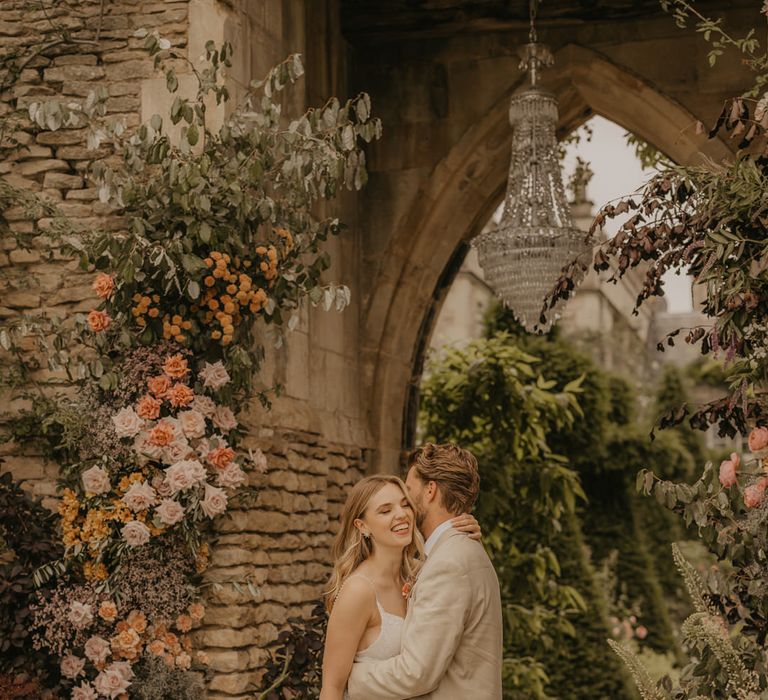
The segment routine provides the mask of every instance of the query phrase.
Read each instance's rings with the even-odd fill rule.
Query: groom
[[[425,538],[426,561],[411,592],[399,655],[387,660],[354,664],[348,684],[351,700],[402,700],[418,696],[438,700],[497,700],[501,699],[502,619],[499,584],[493,567],[481,544],[452,529],[449,521],[454,516],[471,510],[479,492],[479,478],[476,459],[470,452],[452,444],[437,445],[428,443],[410,454],[406,484],[416,507],[417,524]]]

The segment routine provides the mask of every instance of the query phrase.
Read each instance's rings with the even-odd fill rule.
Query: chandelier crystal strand
[[[521,48],[521,68],[528,69],[531,84],[528,89],[512,98],[509,115],[513,130],[512,149],[506,196],[502,218],[497,227],[482,234],[474,241],[486,280],[529,332],[549,330],[556,316],[556,310],[550,310],[545,323],[539,322],[544,298],[551,289],[564,266],[589,250],[584,233],[573,226],[569,204],[566,199],[558,157],[555,131],[558,118],[557,100],[554,95],[537,87],[539,67],[553,64],[552,56],[548,48],[535,42],[532,11],[531,42]]]

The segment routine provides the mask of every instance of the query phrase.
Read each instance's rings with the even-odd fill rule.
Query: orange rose
[[[159,421],[156,426],[149,431],[147,441],[150,445],[161,446],[161,447],[166,446],[172,443],[176,437],[173,427],[168,423],[163,421]]]
[[[92,288],[98,297],[103,299],[107,299],[113,294],[115,287],[114,279],[111,275],[104,273],[99,273],[92,284]]]
[[[170,654],[166,654],[164,658],[165,662],[168,667],[173,668],[175,661],[173,654],[168,653]]]
[[[95,310],[93,310],[88,314],[87,321],[90,328],[93,332],[101,332],[107,329],[111,323],[111,319],[106,312]]]
[[[157,639],[152,642],[147,646],[147,650],[152,654],[156,656],[163,656],[165,653],[165,645],[161,640]]]
[[[169,378],[165,375],[160,375],[150,378],[147,382],[148,388],[151,394],[155,395],[157,397],[163,397],[170,387],[171,385]]]
[[[235,456],[235,452],[230,448],[219,447],[209,452],[207,456],[207,461],[217,469],[222,470],[227,467]]]
[[[181,407],[189,405],[194,399],[194,392],[190,388],[183,384],[177,383],[170,388],[167,393],[167,397],[173,407]]]
[[[188,670],[191,665],[191,660],[190,656],[185,652],[181,652],[176,658],[176,666],[184,670]]]
[[[183,632],[189,632],[192,628],[192,619],[189,615],[182,614],[178,616],[176,621],[176,625],[179,630]]]
[[[160,414],[160,409],[162,405],[161,401],[148,394],[139,399],[136,411],[139,416],[144,419],[153,420],[158,418]]]
[[[191,618],[196,621],[199,621],[203,619],[205,612],[205,608],[203,604],[199,603],[194,603],[189,606],[188,611]]]
[[[174,633],[168,632],[163,636],[163,641],[170,650],[176,653],[181,649],[177,636]]]
[[[163,369],[168,376],[175,379],[180,379],[186,376],[190,372],[187,361],[180,353],[167,358],[164,364]]]
[[[115,604],[111,601],[104,601],[100,606],[98,612],[99,617],[108,622],[113,622],[117,615],[117,608]]]
[[[137,633],[142,634],[146,631],[147,623],[144,613],[138,610],[133,610],[126,619],[127,622]]]
[[[133,629],[129,629],[121,632],[111,638],[110,643],[113,655],[122,657],[129,660],[132,660],[138,657],[141,644],[141,640],[138,633]]]

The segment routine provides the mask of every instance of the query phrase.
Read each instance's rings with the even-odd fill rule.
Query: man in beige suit
[[[502,652],[502,618],[499,584],[490,560],[481,544],[452,529],[449,520],[456,515],[471,510],[479,491],[477,462],[471,453],[452,444],[440,445],[427,444],[411,453],[406,483],[417,510],[417,523],[425,538],[426,561],[410,594],[408,611],[403,628],[400,654],[388,660],[354,664],[348,684],[350,700],[402,700],[419,697],[441,700],[498,700],[502,697],[501,676]]]

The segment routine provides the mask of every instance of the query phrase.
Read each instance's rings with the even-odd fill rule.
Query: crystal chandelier
[[[584,233],[574,227],[563,187],[555,131],[558,118],[558,106],[555,96],[537,86],[540,67],[553,65],[553,57],[548,48],[536,42],[535,21],[536,0],[531,0],[531,24],[529,43],[520,48],[521,69],[527,69],[531,85],[525,91],[512,97],[509,114],[513,136],[506,196],[501,220],[498,226],[478,236],[475,243],[485,279],[528,331],[549,330],[555,316],[551,310],[545,323],[539,322],[545,296],[550,291],[563,267],[589,249]]]

